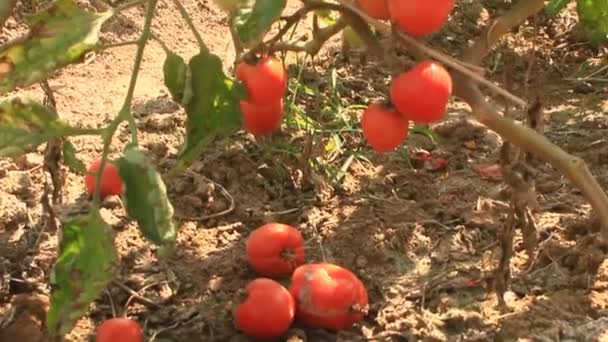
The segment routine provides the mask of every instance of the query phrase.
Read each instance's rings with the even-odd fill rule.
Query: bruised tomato
[[[430,60],[426,60],[419,63],[414,67],[409,70],[398,75],[392,79],[390,90],[390,97],[392,102],[398,111],[408,119],[417,123],[432,123],[442,118],[446,111],[447,104],[452,93],[452,80],[450,75],[444,67]]]
[[[394,110],[390,109],[379,103],[373,103],[364,111],[361,120],[361,125],[363,134],[369,144],[378,152],[388,152],[394,149],[404,141],[408,134],[409,130],[409,123],[407,119]]]
[[[305,264],[297,268],[292,275],[290,291],[296,302],[296,318],[302,323],[311,327],[337,331],[350,328],[354,324],[362,320],[366,314],[368,306],[368,296],[366,288],[359,278],[349,270],[340,266],[329,263]]]
[[[382,20],[385,19],[389,19],[390,16],[388,6],[387,0],[359,0],[359,5],[363,11],[373,18]]]
[[[268,223],[256,229],[249,235],[246,245],[246,249],[249,265],[259,274],[268,277],[281,277],[288,276],[293,272],[295,268],[304,263],[305,257],[305,253],[304,240],[300,232],[295,228],[286,224],[276,223]]]
[[[264,56],[258,60],[256,64],[250,64],[245,61],[240,62],[236,69],[236,76],[244,85],[247,91],[248,97],[248,101],[257,105],[268,105],[276,102],[283,97],[287,87],[287,79],[286,72],[282,63],[277,59],[271,56]]]
[[[139,323],[131,319],[125,318],[113,318],[105,321],[98,327],[96,335],[96,342],[144,342],[143,332]]]
[[[280,99],[267,105],[260,105],[254,104],[249,101],[243,100],[240,101],[241,109],[243,117],[243,127],[249,132],[255,135],[264,135],[269,134],[279,128],[283,117],[284,108],[283,99]]]
[[[100,192],[100,197],[105,197],[109,195],[117,195],[121,194],[123,187],[123,183],[119,173],[118,167],[113,163],[108,160],[105,164],[101,179]],[[101,164],[101,158],[94,161],[90,166],[84,179],[86,190],[89,195],[93,195],[95,190],[97,173]]]
[[[252,337],[261,338],[276,338],[286,333],[293,321],[295,313],[295,302],[289,291],[279,283],[273,280],[266,278],[257,278],[249,283],[245,289],[246,297],[236,308],[234,315],[237,328]]]
[[[454,6],[454,0],[387,0],[391,19],[403,30],[407,33],[413,36],[421,36],[430,34],[440,29],[447,19]]]

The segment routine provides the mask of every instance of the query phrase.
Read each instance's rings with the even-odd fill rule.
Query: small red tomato
[[[444,67],[432,61],[428,60],[419,63],[408,71],[404,72],[393,78],[390,87],[390,97],[392,102],[398,111],[408,119],[417,123],[431,123],[437,121],[443,117],[446,111],[447,105],[452,93],[452,80],[450,75]]]
[[[454,0],[388,0],[388,6],[391,19],[396,22],[399,27],[407,33],[413,36],[421,36],[430,34],[440,29],[447,19],[454,6]]]
[[[354,324],[362,320],[368,309],[368,295],[365,286],[357,276],[347,269],[337,265],[328,263],[305,264],[297,268],[292,275],[290,291],[296,302],[296,318],[307,326],[337,331],[350,328]]]
[[[275,278],[288,276],[293,272],[295,268],[304,263],[305,257],[304,239],[298,229],[288,225],[279,223],[268,223],[254,230],[248,237],[246,245],[246,250],[249,264],[253,268],[255,272],[263,276]]]
[[[388,152],[394,149],[404,141],[408,134],[409,130],[409,121],[397,112],[386,107],[379,103],[373,103],[364,111],[361,120],[361,125],[363,134],[369,144],[378,152]]]
[[[246,298],[237,307],[234,314],[237,328],[246,334],[253,337],[267,339],[272,338],[276,338],[286,333],[293,321],[295,313],[295,302],[289,291],[279,283],[273,280],[266,278],[257,278],[249,283],[245,290],[247,294]]]
[[[390,15],[388,7],[388,4],[386,0],[359,0],[359,5],[363,11],[373,18],[382,20],[385,19],[389,19]]]
[[[109,195],[119,195],[122,193],[123,185],[122,179],[120,177],[119,170],[117,166],[108,160],[105,165],[102,174],[100,190],[100,197],[105,197]],[[101,159],[97,159],[90,166],[84,180],[86,189],[89,195],[93,195],[95,190],[96,180],[97,175],[96,174],[100,167]]]
[[[287,87],[287,76],[283,64],[277,59],[271,56],[264,56],[258,60],[256,64],[249,64],[244,61],[239,63],[236,69],[236,76],[244,85],[247,90],[248,98],[249,102],[258,105],[266,105],[274,103],[283,97]]]
[[[105,321],[98,327],[96,337],[96,342],[143,342],[144,340],[143,332],[140,325],[137,321],[125,318],[113,318]]]
[[[271,133],[279,128],[283,117],[284,106],[283,99],[281,99],[266,105],[258,105],[246,100],[240,100],[243,122],[243,126],[245,130],[255,135],[266,135]]]

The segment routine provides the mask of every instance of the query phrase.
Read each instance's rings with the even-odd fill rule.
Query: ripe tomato
[[[246,100],[240,100],[244,128],[249,132],[255,135],[262,135],[269,134],[279,128],[283,117],[284,106],[283,99],[280,99],[267,105],[258,105]]]
[[[450,74],[441,65],[429,60],[420,63],[411,69],[398,75],[392,79],[390,90],[390,97],[393,104],[400,113],[410,120],[419,123],[432,123],[442,118],[446,111],[447,104],[452,92],[452,80]]]
[[[399,27],[407,33],[414,36],[421,36],[430,34],[438,30],[445,23],[454,6],[454,0],[387,0],[391,19],[396,22]]]
[[[117,166],[108,160],[106,163],[102,174],[100,190],[100,197],[104,197],[110,195],[120,195],[123,188],[123,183],[120,177],[119,170]],[[96,159],[90,166],[84,180],[86,189],[89,196],[94,194],[96,182],[96,172],[100,169],[101,159]]]
[[[359,5],[363,11],[371,17],[382,20],[385,19],[389,19],[390,15],[387,0],[359,0]]]
[[[365,286],[357,276],[347,269],[337,265],[328,263],[305,264],[297,268],[292,275],[290,291],[296,302],[296,318],[308,326],[336,331],[350,328],[354,324],[362,320],[366,313],[368,305],[368,295]]]
[[[378,152],[387,152],[394,149],[405,140],[409,131],[409,121],[397,112],[386,107],[379,103],[372,103],[363,113],[361,123],[363,134],[370,145]]]
[[[304,263],[305,257],[304,239],[299,231],[295,228],[286,224],[276,223],[268,223],[256,229],[249,235],[246,245],[246,249],[249,265],[259,274],[268,277],[282,277],[290,275],[294,269]]]
[[[258,338],[276,338],[286,333],[293,321],[295,313],[295,302],[289,291],[279,283],[273,280],[266,278],[257,278],[249,283],[245,290],[247,294],[246,299],[237,305],[234,315],[236,323],[238,329],[250,336]]]
[[[98,327],[96,337],[96,342],[143,342],[144,340],[143,332],[140,325],[137,321],[125,318],[113,318],[105,321]]]
[[[249,64],[244,61],[240,62],[236,69],[236,76],[244,85],[247,90],[249,101],[257,105],[266,105],[274,103],[283,97],[287,87],[287,78],[285,69],[281,62],[277,59],[271,56],[264,56],[258,60],[256,64]]]

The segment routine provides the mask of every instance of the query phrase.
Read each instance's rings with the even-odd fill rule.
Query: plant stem
[[[93,200],[93,208],[98,210],[100,203],[100,190],[101,186],[102,172],[106,164],[111,142],[114,135],[121,122],[125,120],[129,121],[129,128],[131,132],[132,139],[131,144],[138,144],[137,133],[137,128],[135,120],[131,112],[131,105],[143,57],[144,50],[150,36],[152,20],[154,16],[154,11],[158,0],[147,0],[147,9],[143,29],[137,44],[137,50],[134,63],[129,87],[121,110],[111,123],[104,129],[103,142],[103,148],[100,166],[96,176],[96,185]]]
[[[201,51],[206,51],[208,50],[200,34],[196,28],[192,19],[183,5],[180,0],[173,0],[173,2],[177,8],[180,13],[182,17],[189,27],[197,42]]]
[[[131,45],[135,45],[139,43],[139,39],[137,40],[136,40],[121,42],[106,44],[100,46],[95,50],[97,51],[101,51],[113,48],[121,47]]]
[[[133,0],[126,3],[120,5],[113,9],[115,15],[121,12],[130,8],[135,7],[147,2],[149,0]]]

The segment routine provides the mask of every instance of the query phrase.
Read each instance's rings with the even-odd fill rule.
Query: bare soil
[[[489,287],[500,250],[499,240],[507,212],[505,199],[499,196],[500,180],[481,176],[477,166],[497,162],[500,138],[471,119],[466,105],[454,99],[445,119],[433,127],[440,138],[436,143],[424,135],[411,134],[406,145],[411,150],[422,148],[448,160],[447,169],[413,168],[400,151],[382,155],[373,152],[358,133],[343,133],[344,146],[330,158],[320,156],[323,166],[340,169],[354,150],[368,159],[354,158],[340,182],[335,182],[321,169],[315,169],[285,151],[284,145],[301,152],[308,140],[303,132],[287,127],[270,140],[257,141],[243,132],[210,147],[187,173],[167,185],[179,220],[179,249],[165,266],[154,257],[154,247],[144,241],[115,198],[104,202],[103,216],[116,230],[121,262],[118,278],[96,302],[68,337],[70,341],[88,341],[99,323],[115,314],[136,318],[157,341],[247,341],[235,328],[231,317],[237,291],[256,276],[247,266],[243,244],[249,232],[265,222],[278,221],[297,226],[308,241],[307,258],[310,262],[325,260],[350,268],[364,281],[369,291],[371,309],[365,320],[351,329],[337,334],[297,327],[284,339],[292,341],[487,341],[608,341],[608,250],[597,242],[599,225],[587,202],[566,178],[544,163],[536,165],[539,208],[533,211],[540,238],[538,257],[530,267],[518,231],[512,265],[513,281],[505,297],[509,309],[501,309]],[[541,93],[546,110],[546,137],[569,152],[584,159],[605,190],[608,185],[608,93],[605,80],[606,51],[594,51],[569,30],[577,23],[573,8],[555,18],[536,17],[512,33],[485,59],[490,78],[528,100]],[[0,305],[4,314],[17,305],[19,309],[11,323],[0,330],[0,341],[37,341],[42,334],[43,309],[49,290],[49,272],[56,254],[57,234],[43,224],[41,202],[44,180],[42,148],[16,160],[0,160]],[[91,127],[106,124],[120,109],[130,76],[135,47],[122,47],[99,52],[85,63],[61,70],[49,82],[56,95],[59,116],[73,124]],[[334,39],[304,71],[303,83],[322,92],[319,98],[296,98],[310,116],[317,117],[326,109],[317,104],[337,96],[343,109],[352,104],[364,104],[385,94],[392,68],[355,49],[342,53],[340,39]],[[171,101],[162,79],[163,49],[154,41],[146,49],[133,109],[141,128],[138,139],[163,171],[171,168],[184,134],[185,112]],[[482,31],[483,26],[509,6],[508,2],[490,0],[459,3],[453,17],[441,32],[429,39],[431,44],[455,56]],[[235,56],[223,14],[209,0],[183,0],[210,49],[230,66]],[[186,58],[197,52],[196,43],[169,0],[161,0],[153,29],[173,50]],[[135,39],[142,24],[143,8],[134,8],[104,27],[102,38],[108,43]],[[82,178],[65,169],[64,203],[54,208],[61,217],[87,207]],[[87,165],[101,154],[100,138],[70,139]],[[22,14],[27,9],[21,6],[2,33],[3,41],[23,33]],[[118,156],[130,136],[126,127],[120,127],[110,157]],[[42,91],[36,85],[23,92],[41,100]],[[343,110],[346,121],[356,122],[358,110]],[[290,74],[297,77],[298,65],[289,65]],[[574,80],[598,72],[592,81]],[[332,88],[331,68],[335,69],[337,84]]]

